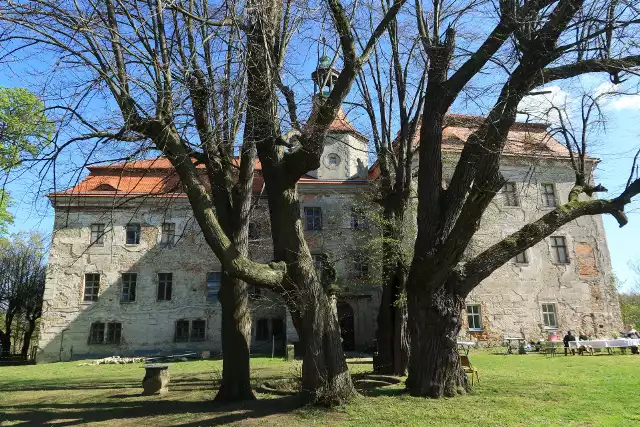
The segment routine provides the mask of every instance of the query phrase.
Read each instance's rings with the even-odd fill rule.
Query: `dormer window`
[[[100,184],[93,190],[96,191],[116,191],[118,190],[114,187],[108,184]]]

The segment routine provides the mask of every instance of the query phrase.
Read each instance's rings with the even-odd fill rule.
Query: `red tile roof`
[[[532,156],[546,158],[564,158],[569,157],[569,152],[566,147],[551,136],[547,131],[548,124],[542,123],[535,123],[515,122],[508,133],[504,154],[508,156]],[[460,152],[471,134],[481,125],[486,117],[455,114],[448,114],[445,119],[445,126],[443,130],[443,139],[442,148],[444,152]],[[379,171],[377,160],[369,171],[369,179],[377,178]],[[420,129],[418,127],[413,143],[413,148],[418,149]]]

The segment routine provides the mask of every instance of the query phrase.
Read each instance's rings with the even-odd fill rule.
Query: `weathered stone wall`
[[[585,333],[591,336],[608,336],[619,331],[621,326],[621,319],[617,295],[613,280],[610,258],[601,216],[580,218],[566,225],[551,235],[565,237],[570,261],[567,265],[553,263],[549,237],[526,251],[528,264],[507,263],[497,270],[469,295],[468,303],[481,304],[483,330],[468,333],[478,339],[499,342],[506,336],[525,337],[532,340],[542,338],[555,331],[563,334],[568,330]],[[501,170],[506,179],[517,183],[520,203],[518,207],[504,206],[502,194],[497,195],[483,217],[480,228],[469,250],[472,255],[516,231],[522,226],[539,218],[551,209],[542,205],[541,183],[554,183],[558,203],[566,203],[574,181],[573,172],[567,163],[547,161],[539,161],[534,165],[524,160],[506,159]],[[543,325],[542,303],[556,303],[557,328],[547,328]]]
[[[166,352],[185,350],[220,350],[220,305],[216,302],[207,302],[206,273],[220,270],[219,263],[202,238],[185,199],[136,200],[123,206],[110,199],[86,198],[68,210],[62,207],[56,209],[54,240],[50,253],[40,345],[40,360],[58,360],[62,343],[62,360],[68,360],[71,350],[77,356]],[[565,237],[570,260],[568,264],[553,264],[548,238],[526,251],[528,264],[508,263],[496,271],[469,295],[468,303],[481,305],[482,331],[468,331],[465,315],[463,334],[492,343],[500,342],[505,336],[524,336],[528,339],[540,339],[554,330],[542,326],[542,303],[556,303],[557,331],[576,330],[595,336],[607,336],[621,328],[620,312],[601,217],[583,217],[553,233]],[[320,182],[301,185],[301,212],[306,207],[322,208],[323,226],[322,231],[307,231],[307,242],[313,254],[326,254],[335,268],[339,302],[346,302],[352,308],[355,348],[361,350],[373,344],[380,296],[379,266],[370,259],[376,255],[368,252],[376,236],[375,226],[365,230],[352,230],[351,225],[351,207],[372,206],[367,183],[353,181],[345,183]],[[505,158],[502,169],[506,179],[517,183],[520,207],[504,206],[502,193],[497,195],[482,220],[480,229],[468,249],[470,257],[550,210],[542,206],[541,183],[554,183],[559,203],[566,202],[574,177],[569,165],[560,161]],[[264,351],[266,341],[256,341],[256,320],[262,318],[284,318],[289,341],[295,339],[291,321],[276,294],[264,293],[251,301],[254,312],[253,343],[255,351]],[[272,259],[267,207],[259,202],[254,215],[258,232],[250,241],[251,257],[264,262]],[[122,345],[88,345],[90,324],[95,321],[118,321],[122,323]],[[180,319],[206,319],[206,341],[194,343],[174,343],[175,322]],[[138,272],[136,302],[120,302],[120,276],[127,272]],[[101,273],[100,298],[95,302],[83,302],[84,273]],[[173,296],[171,301],[156,301],[157,273],[173,272]],[[178,241],[174,248],[159,247],[162,222],[175,222]],[[108,224],[104,247],[89,246],[91,223]],[[141,223],[142,235],[140,245],[125,245],[125,228],[128,223]],[[369,278],[359,278],[354,275],[354,261],[368,259]],[[451,172],[449,168],[444,178],[447,182]]]

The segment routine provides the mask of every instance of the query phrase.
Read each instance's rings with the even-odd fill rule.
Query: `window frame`
[[[136,302],[137,278],[137,273],[128,272],[121,274],[121,287],[120,302],[125,303]],[[127,296],[125,299],[125,294]]]
[[[515,255],[512,261],[514,264],[521,265],[528,265],[529,263],[529,257],[526,250],[525,250]],[[524,260],[519,259],[520,256]]]
[[[160,243],[162,247],[169,248],[174,247],[176,243],[176,222],[163,222],[161,226],[161,236]]]
[[[157,286],[157,301],[171,301],[172,299],[173,272],[166,273],[162,273],[158,273],[157,278],[158,279]],[[161,284],[163,288],[162,294],[163,298],[161,298]],[[169,290],[167,299],[167,283]],[[162,275],[165,279],[160,279]]]
[[[195,319],[190,321],[189,342],[202,342],[206,341],[206,320],[202,319]],[[195,323],[202,323],[202,327],[197,329],[202,331],[201,335],[194,335],[194,331],[196,330]]]
[[[503,206],[508,207],[520,207],[520,200],[518,196],[517,185],[515,182],[511,181],[507,182],[503,185],[502,191],[503,197]],[[508,186],[513,188],[507,191]]]
[[[140,243],[141,231],[141,225],[138,223],[131,223],[126,225],[125,230],[125,244],[128,245],[139,245]],[[129,242],[129,235],[130,231],[133,231],[134,235],[133,236],[133,242]]]
[[[105,325],[105,329],[104,344],[109,345],[120,345],[122,338],[122,322],[107,322]]]
[[[541,303],[542,321],[544,329],[553,330],[558,330],[557,305],[555,302],[544,302],[546,303]],[[554,325],[551,325],[549,315],[553,315]],[[551,311],[548,310],[549,307],[553,307]]]
[[[549,247],[550,249],[552,262],[557,265],[569,265],[571,262],[571,258],[569,255],[568,243],[566,237],[559,235],[549,236]],[[562,249],[564,256],[564,260],[561,260],[560,253],[560,249]],[[560,246],[557,242],[562,241],[562,243]]]
[[[541,188],[542,206],[545,208],[556,208],[558,205],[558,200],[556,188],[553,183],[542,183]],[[551,192],[547,191],[550,188]]]
[[[481,304],[470,303],[472,304],[466,304],[467,322],[469,331],[484,331],[483,325],[482,318],[482,309]],[[477,322],[480,326],[476,326],[475,320],[472,323],[471,318],[475,319],[477,317]],[[477,309],[477,312],[474,312],[474,309]],[[471,308],[471,312],[469,311]]]
[[[88,345],[99,345],[104,344],[106,332],[106,326],[105,322],[98,321],[90,323],[90,331],[88,341]],[[100,339],[96,341],[96,328],[100,334]]]
[[[90,246],[104,246],[104,242],[106,233],[106,227],[104,223],[92,223],[90,226]],[[94,237],[95,234],[95,239]]]
[[[358,254],[353,261],[352,265],[353,277],[358,280],[366,280],[369,276],[369,264],[364,255]]]
[[[85,273],[84,276],[83,302],[94,302],[98,301],[100,293],[100,289],[101,273]],[[97,276],[97,281],[95,277],[92,278],[90,287],[87,286],[88,280],[88,276]],[[87,290],[90,288],[92,292],[88,294]]]
[[[174,342],[178,343],[185,342],[189,343],[190,335],[190,321],[186,319],[178,319],[175,323],[174,338]],[[180,329],[181,323],[183,327],[186,323],[186,334],[182,335],[179,334],[179,330],[180,331],[184,332],[184,328]]]
[[[219,302],[219,292],[221,287],[222,273],[221,271],[213,271],[207,273],[206,278],[207,292],[207,296],[206,298],[207,302]],[[218,281],[210,280],[210,276],[217,275]],[[210,285],[217,282],[217,286],[212,286]],[[215,289],[215,293],[211,293],[213,289]]]
[[[323,222],[322,207],[317,207],[307,206],[303,208],[304,218],[304,231],[322,231],[323,227]],[[311,218],[311,229],[309,222],[309,218]]]

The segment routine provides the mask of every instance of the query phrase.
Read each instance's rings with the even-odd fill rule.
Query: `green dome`
[[[323,57],[320,57],[317,68],[320,69],[329,69],[331,65],[331,58],[325,55],[321,56]]]

